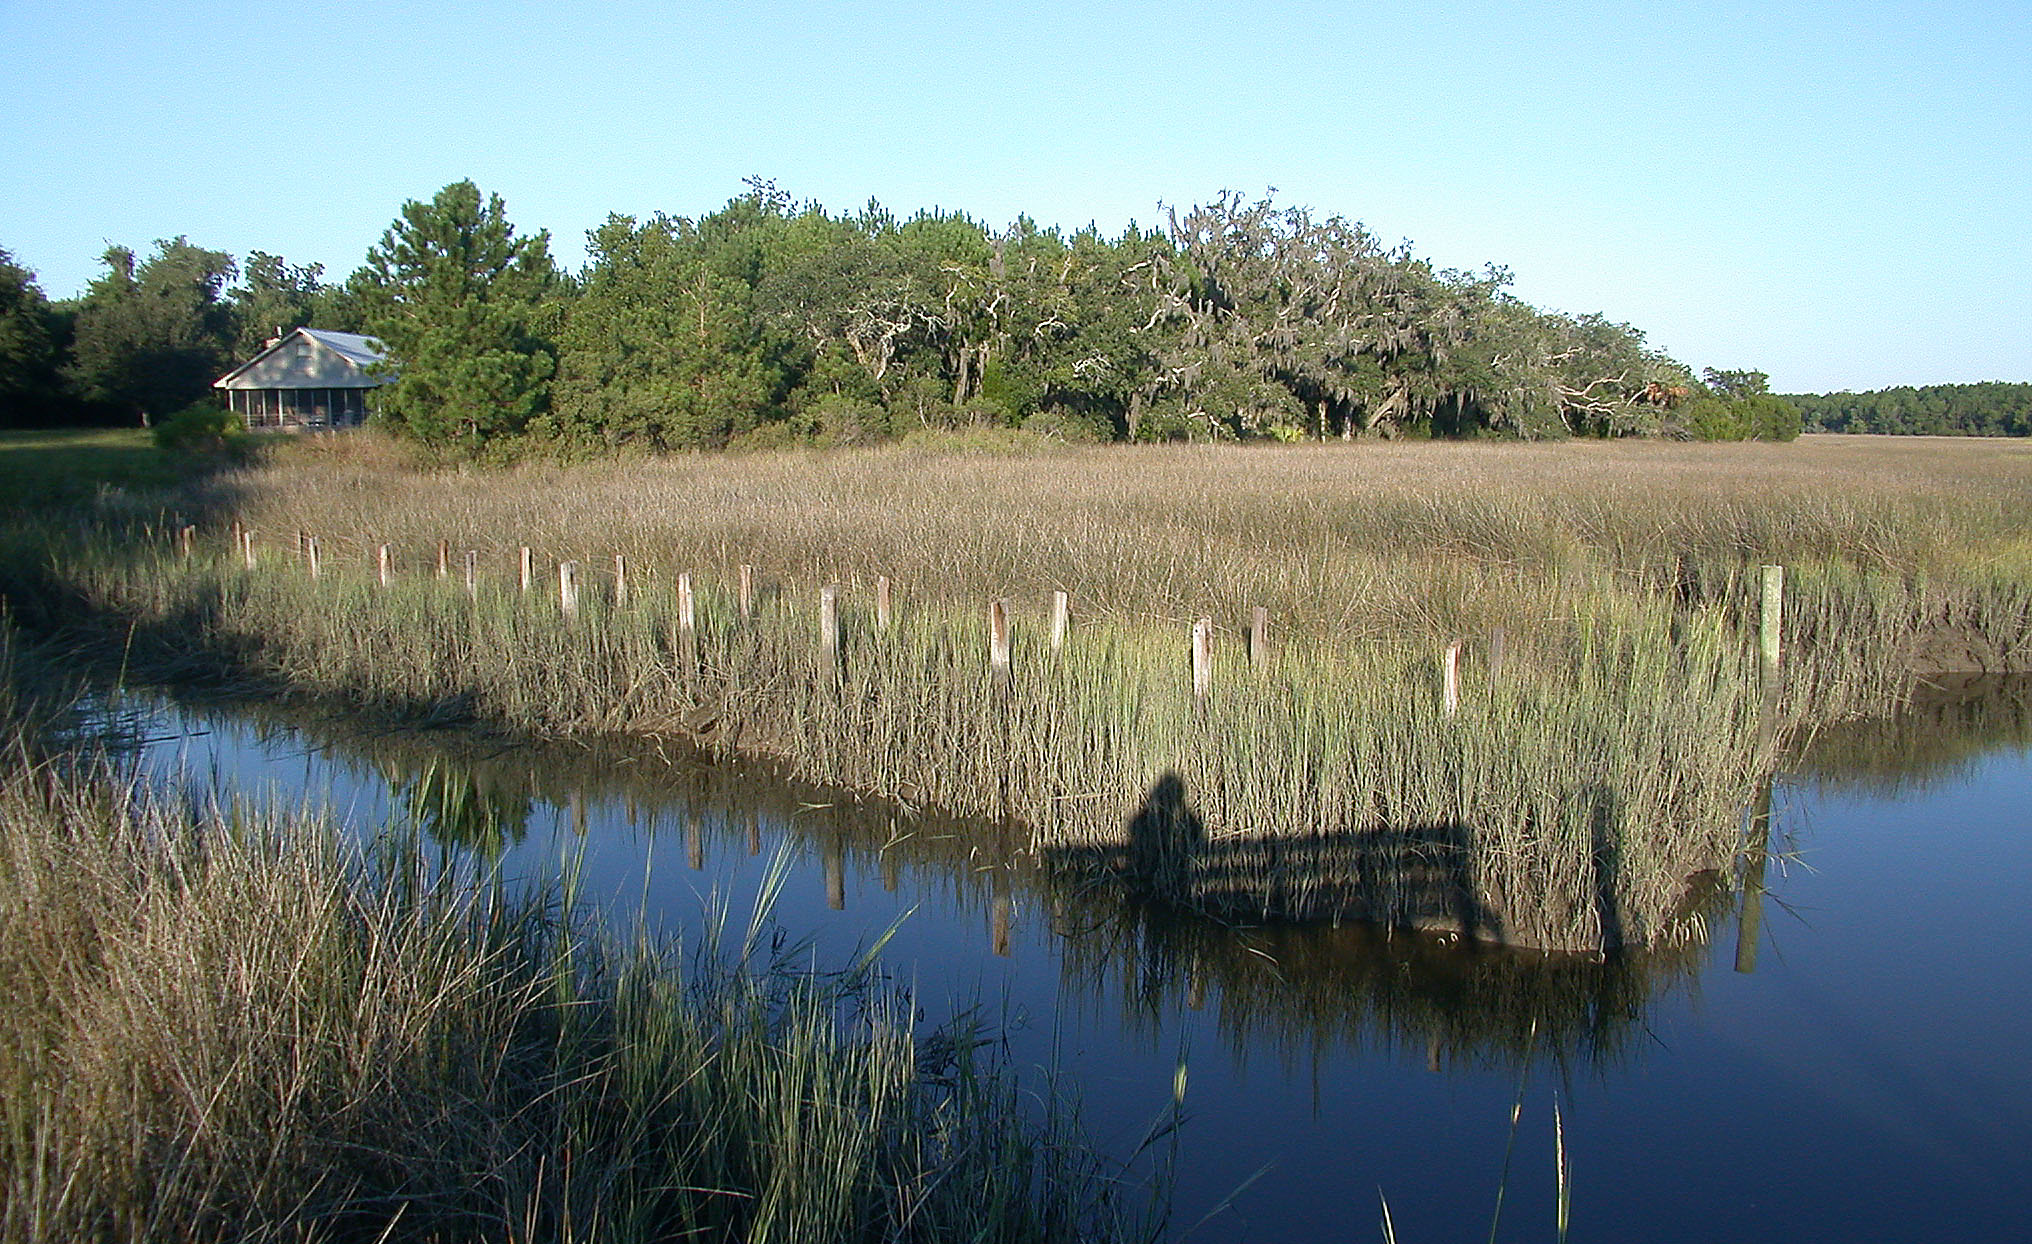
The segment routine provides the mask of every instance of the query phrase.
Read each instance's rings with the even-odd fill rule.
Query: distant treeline
[[[1065,232],[1021,218],[1001,231],[959,213],[830,212],[758,180],[721,210],[698,218],[614,216],[590,234],[590,262],[578,275],[556,270],[545,233],[517,235],[500,202],[466,181],[408,205],[343,284],[260,251],[243,264],[175,237],[146,258],[116,246],[82,299],[49,304],[29,273],[0,251],[0,416],[11,423],[154,420],[209,398],[209,383],[279,330],[305,324],[380,337],[400,375],[375,395],[378,420],[427,442],[456,446],[533,439],[571,446],[673,448],[870,441],[924,427],[1009,426],[1079,440],[1300,439],[1379,435],[1792,437],[1801,427],[1797,410],[1765,392],[1762,372],[1692,370],[1646,345],[1640,330],[1602,317],[1537,309],[1510,295],[1506,270],[1444,271],[1346,220],[1233,194],[1164,215],[1163,228]]]
[[[1790,395],[1785,399],[1801,410],[1808,431],[1916,435],[2032,436],[2032,383],[1993,382],[1890,388],[1869,393],[1840,392],[1816,395]]]

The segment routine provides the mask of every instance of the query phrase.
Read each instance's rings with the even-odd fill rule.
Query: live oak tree
[[[156,242],[156,252],[141,262],[128,247],[110,246],[101,258],[107,270],[90,284],[78,308],[73,353],[65,374],[82,398],[121,409],[144,425],[209,396],[211,382],[231,363],[235,316],[221,295],[237,268],[229,254],[196,247],[182,236]]]
[[[32,271],[15,263],[9,252],[0,248],[0,426],[26,426],[48,422],[59,403],[58,380],[59,352],[53,312]]]
[[[364,329],[383,343],[398,378],[375,393],[376,417],[430,444],[476,447],[490,438],[519,432],[547,408],[556,361],[553,340],[558,309],[551,299],[561,286],[548,250],[548,232],[518,237],[497,194],[484,198],[471,181],[446,186],[428,203],[409,201],[367,258],[360,301],[370,309]]]

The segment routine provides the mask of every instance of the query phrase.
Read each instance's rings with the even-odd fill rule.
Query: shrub
[[[162,449],[204,452],[227,450],[245,439],[245,433],[238,416],[212,401],[201,401],[184,408],[153,427],[154,442]]]

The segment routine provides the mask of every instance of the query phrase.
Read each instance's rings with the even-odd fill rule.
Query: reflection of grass
[[[396,853],[385,871],[346,849],[330,825],[240,813],[227,817],[123,795],[117,783],[33,756],[15,731],[0,784],[0,1149],[0,1240],[310,1238],[333,1240],[534,1239],[1054,1239],[1119,1231],[1107,1189],[1070,1135],[1027,1126],[1009,1084],[962,1043],[943,1042],[941,1065],[922,1069],[905,1009],[859,976],[812,977],[804,967],[729,951],[683,958],[671,947],[615,943],[542,898],[518,899],[422,873],[416,856]]]
[[[1812,735],[1793,765],[1798,774],[1830,788],[1849,786],[1892,792],[1907,786],[1920,786],[1958,773],[1983,754],[2002,747],[2032,747],[2032,675],[1994,677],[1941,677],[1924,682],[1903,709],[1885,718],[1833,724]]]

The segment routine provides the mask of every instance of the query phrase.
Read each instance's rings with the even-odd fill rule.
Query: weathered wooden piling
[[[379,586],[384,589],[390,586],[392,581],[392,559],[390,546],[386,543],[378,545],[376,559],[377,578]]]
[[[624,554],[615,554],[613,560],[614,569],[613,580],[613,606],[618,610],[626,607],[629,599],[629,582],[627,564]]]
[[[1053,654],[1062,653],[1069,629],[1069,594],[1063,590],[1056,590],[1052,593],[1050,623],[1050,646]]]
[[[463,565],[464,588],[469,598],[477,600],[477,580],[479,555],[478,550],[468,550],[464,552]]]
[[[559,598],[561,611],[566,618],[577,618],[579,609],[578,563],[574,561],[567,561],[559,564]]]
[[[840,624],[838,606],[838,586],[828,585],[821,589],[819,600],[819,633],[821,669],[836,676],[839,672]]]
[[[1191,658],[1192,686],[1194,697],[1203,698],[1210,692],[1212,683],[1212,641],[1213,625],[1210,618],[1202,617],[1193,624],[1191,635]]]
[[[246,569],[253,570],[257,568],[257,558],[254,532],[250,529],[245,529],[240,534],[241,549]]]
[[[675,586],[676,616],[675,626],[679,659],[688,678],[693,673],[697,664],[697,636],[696,601],[690,572],[681,572],[676,577]]]
[[[178,530],[177,541],[180,557],[188,562],[193,556],[196,528],[191,525],[181,525]]]
[[[1457,642],[1448,645],[1444,652],[1442,664],[1442,705],[1444,715],[1450,719],[1458,713],[1460,700],[1459,683],[1459,664],[1461,644]]]
[[[1487,675],[1489,683],[1493,685],[1500,681],[1505,657],[1506,632],[1504,627],[1494,627],[1488,632],[1487,647]]]
[[[1774,693],[1778,687],[1782,653],[1781,642],[1784,584],[1784,567],[1777,565],[1764,565],[1762,571],[1759,645],[1761,679],[1766,695]]]
[[[745,621],[753,618],[754,592],[754,567],[749,564],[740,564],[738,570],[737,604],[740,617]]]
[[[529,546],[521,546],[519,558],[519,583],[521,592],[528,593],[532,588],[534,581],[533,549]]]
[[[451,546],[448,539],[440,539],[437,543],[437,577],[441,579],[448,578],[450,573],[450,554]]]
[[[1257,606],[1252,609],[1249,636],[1249,652],[1252,669],[1260,674],[1269,669],[1269,613],[1267,607]]]
[[[322,562],[320,546],[317,537],[306,534],[304,538],[304,557],[308,575],[313,580],[321,577]]]
[[[876,623],[878,631],[887,634],[893,630],[894,624],[891,579],[883,574],[876,579]]]
[[[990,662],[991,673],[998,685],[1006,688],[1010,680],[1012,668],[1012,650],[1008,599],[998,598],[990,602],[989,615]]]

